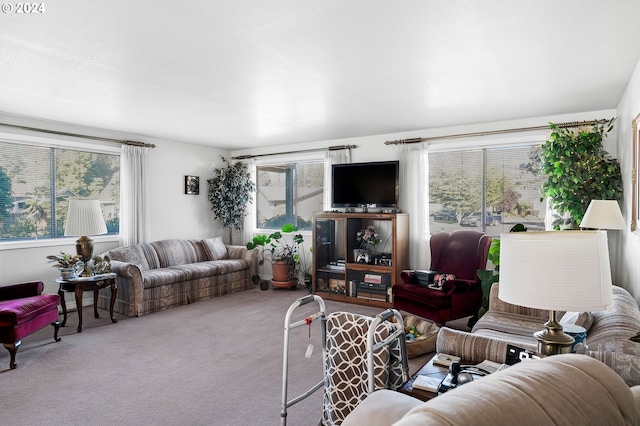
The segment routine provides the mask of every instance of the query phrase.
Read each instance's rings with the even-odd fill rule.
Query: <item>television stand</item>
[[[392,306],[392,295],[391,286],[402,282],[401,272],[409,267],[409,222],[407,214],[401,213],[361,212],[355,213],[325,212],[314,216],[313,237],[313,271],[312,292],[326,299],[386,308]],[[372,225],[380,237],[380,243],[375,247],[362,247],[356,238],[356,233]]]

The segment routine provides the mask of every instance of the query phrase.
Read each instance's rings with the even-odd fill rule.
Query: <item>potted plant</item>
[[[75,255],[75,256],[65,253],[61,251],[59,255],[49,255],[45,257],[49,259],[49,263],[54,263],[53,267],[59,268],[61,278],[66,279],[76,278],[77,273],[83,269],[84,264],[81,259],[81,255]]]
[[[585,130],[579,131],[567,128],[561,128],[550,122],[551,138],[541,146],[540,154],[543,172],[548,175],[548,180],[542,184],[541,195],[549,200],[550,207],[557,212],[553,222],[554,229],[577,229],[592,199],[620,200],[623,188],[619,162],[603,150],[603,137],[612,130],[615,117],[607,121],[594,124],[590,131]]]
[[[477,274],[481,281],[482,299],[481,306],[477,315],[470,318],[468,322],[468,326],[471,327],[489,310],[489,298],[491,287],[494,283],[499,281],[499,271],[500,259],[501,243],[499,238],[493,238],[488,253],[488,259],[495,269],[478,270]],[[526,232],[527,228],[522,224],[516,224],[511,228],[509,232]]]
[[[253,194],[255,190],[255,184],[250,178],[247,163],[240,161],[232,163],[221,155],[223,166],[214,170],[215,176],[207,180],[208,184],[208,199],[212,204],[212,209],[214,218],[219,220],[225,228],[229,228],[229,241],[232,242],[233,233],[232,229],[241,230],[246,213],[246,205],[253,200]]]
[[[269,235],[259,234],[246,244],[247,249],[259,249],[259,259],[258,264],[263,265],[265,260],[269,260],[272,264],[273,277],[273,281],[283,283],[282,286],[292,286],[291,283],[296,281],[301,272],[308,273],[308,268],[306,271],[302,271],[303,260],[300,255],[300,250],[304,242],[303,236],[299,233],[293,234],[298,231],[298,227],[291,224],[285,224],[280,231],[275,231]],[[265,285],[259,276],[255,276],[251,278],[254,283],[259,282],[262,289],[268,288],[268,283]],[[292,234],[291,243],[287,240],[283,234]]]

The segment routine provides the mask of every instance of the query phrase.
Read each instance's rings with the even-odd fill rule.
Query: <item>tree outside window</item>
[[[301,230],[312,230],[313,214],[323,211],[324,162],[320,161],[257,166],[257,190],[256,204],[257,212],[257,218],[256,227],[260,229],[281,229],[283,225],[289,223],[295,225]]]
[[[493,236],[498,236],[503,232],[508,232],[515,223],[521,223],[531,230],[543,230],[546,207],[546,203],[540,201],[540,187],[545,178],[537,173],[535,153],[537,146],[450,151],[429,153],[429,175],[430,225],[431,233],[466,228],[478,229]]]
[[[69,199],[88,198],[100,200],[109,234],[117,234],[119,229],[119,155],[54,147],[22,144],[0,141],[0,241],[26,240],[64,237],[64,227]]]

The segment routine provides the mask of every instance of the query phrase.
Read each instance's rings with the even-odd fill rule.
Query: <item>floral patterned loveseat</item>
[[[439,333],[436,344],[436,351],[459,356],[470,362],[480,362],[487,359],[499,362],[506,361],[507,343],[537,352],[537,342],[532,333],[544,329],[544,324],[549,318],[549,312],[510,304],[502,301],[498,298],[499,284],[495,283],[491,288],[488,312],[478,320],[470,333],[442,327]],[[563,324],[574,324],[584,327],[587,331],[586,341],[588,348],[585,354],[604,362],[621,376],[629,386],[640,385],[640,344],[629,340],[640,331],[640,310],[636,301],[630,293],[621,287],[613,286],[613,306],[608,310],[589,312],[558,312],[559,322]]]
[[[113,249],[103,254],[110,257],[112,272],[117,273],[117,298],[114,310],[128,316],[139,316],[158,311],[251,288],[253,284],[250,278],[257,272],[257,252],[243,246],[225,245],[220,237],[201,240],[190,240],[172,239],[126,246]],[[103,308],[108,308],[111,295],[101,291],[98,305]]]

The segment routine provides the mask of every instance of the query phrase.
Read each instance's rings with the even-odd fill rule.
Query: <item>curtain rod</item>
[[[57,131],[38,128],[25,126],[14,125],[12,124],[0,123],[1,126],[5,126],[25,130],[58,135],[64,136],[77,137],[88,139],[96,140],[119,143],[129,145],[147,147],[151,148],[155,148],[157,145],[146,143],[128,140],[122,140],[110,138],[95,136],[86,135],[74,133]]]
[[[232,160],[242,160],[260,157],[277,155],[290,154],[295,154],[300,153],[322,151],[331,151],[347,149],[353,149],[359,147],[356,145],[340,145],[338,146],[331,146],[327,148],[317,148],[302,150],[298,150],[282,152],[262,154],[250,155],[243,155],[239,156],[231,157]]]
[[[482,136],[502,134],[538,130],[546,130],[551,129],[549,125],[545,126],[538,126],[518,128],[468,133],[418,138],[414,138],[390,141],[386,141],[384,145],[390,145],[411,144],[434,140],[462,138],[467,137]],[[600,119],[602,120],[595,120],[579,122],[578,121],[555,124],[559,128],[566,128],[584,126],[590,126],[607,122],[608,120]]]

